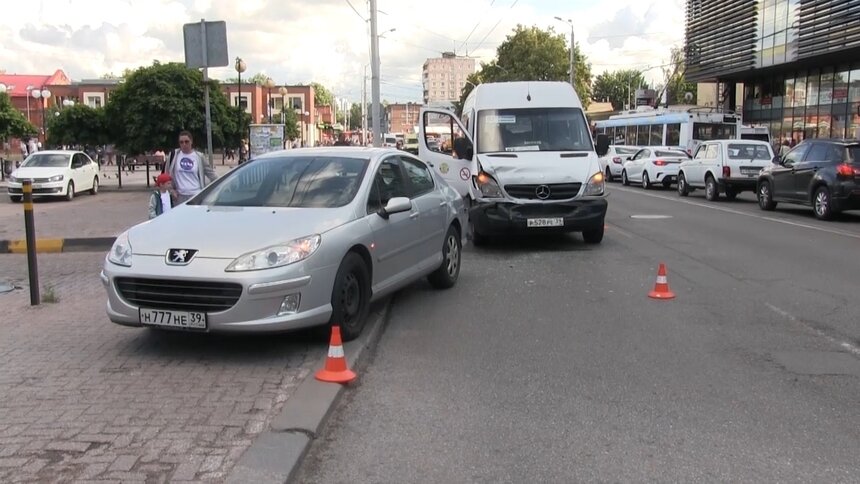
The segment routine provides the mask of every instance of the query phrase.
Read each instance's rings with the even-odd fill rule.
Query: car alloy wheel
[[[689,192],[686,182],[685,174],[681,173],[678,178],[677,189],[680,196],[684,197],[688,196]]]
[[[813,206],[816,217],[822,220],[827,220],[833,217],[833,213],[829,190],[823,186],[816,190]]]
[[[642,187],[645,189],[650,189],[651,187],[650,178],[647,171],[643,171],[642,180]]]
[[[433,287],[439,289],[445,289],[453,287],[456,283],[458,279],[461,266],[461,237],[457,226],[450,226],[443,242],[442,255],[442,263],[435,271],[428,276],[428,280]]]
[[[718,190],[716,182],[712,176],[708,176],[706,180],[705,193],[705,198],[709,201],[716,201],[718,198]]]
[[[623,171],[622,172],[622,184],[625,186],[629,186],[629,181],[626,170],[625,170]]]
[[[770,211],[774,209],[776,204],[772,199],[770,191],[770,182],[764,181],[759,185],[758,194],[758,199],[759,205],[762,210]]]

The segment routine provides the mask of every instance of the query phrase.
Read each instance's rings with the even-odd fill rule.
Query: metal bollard
[[[37,262],[36,241],[33,212],[32,180],[24,180],[22,184],[25,227],[25,233],[27,248],[28,270],[29,275],[30,297],[31,305],[35,306],[40,304],[40,291],[39,287]]]
[[[118,179],[118,188],[121,189],[122,187],[122,167],[125,162],[125,158],[124,155],[122,161],[118,160],[117,159]]]
[[[150,188],[150,162],[148,159],[146,162],[146,176],[147,188]]]

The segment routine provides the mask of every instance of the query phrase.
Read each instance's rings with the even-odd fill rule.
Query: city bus
[[[742,125],[740,116],[732,112],[722,112],[706,107],[661,108],[655,109],[647,106],[637,108],[637,110],[611,116],[606,120],[596,121],[595,125],[598,134],[606,134],[614,145],[647,146],[664,146],[679,147],[692,155],[699,142],[721,139],[739,139]]]

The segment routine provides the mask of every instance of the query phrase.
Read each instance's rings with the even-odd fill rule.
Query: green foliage
[[[297,113],[292,109],[286,109],[282,112],[284,113],[285,135],[286,139],[291,140],[295,140],[301,138],[301,132],[299,126],[299,119]]]
[[[570,81],[570,52],[565,35],[557,33],[553,29],[543,30],[535,26],[529,27],[518,25],[514,30],[497,49],[496,58],[488,63],[482,63],[481,68],[467,78],[467,82],[461,92],[460,100],[455,105],[458,112],[462,109],[462,104],[475,85],[486,82],[531,81]],[[575,71],[575,89],[586,108],[591,96],[590,85],[591,67],[578,47],[574,49]]]
[[[321,84],[317,82],[311,82],[310,85],[314,90],[314,102],[316,106],[332,105],[334,102],[334,97],[330,90]]]
[[[31,124],[20,111],[13,106],[7,93],[0,93],[0,141],[11,137],[22,138],[34,136],[38,133],[36,127]]]
[[[669,68],[664,70],[664,76],[667,78],[668,100],[670,104],[696,104],[697,88],[696,83],[686,81],[685,77],[686,67],[684,51],[678,47],[673,47],[670,52],[671,64]],[[688,91],[693,95],[692,100],[688,101],[684,98]]]
[[[83,104],[77,104],[59,111],[56,116],[51,116],[48,122],[48,142],[53,145],[100,145],[109,143],[109,138],[104,108],[93,108]]]
[[[362,125],[362,114],[361,103],[353,103],[350,108],[350,118],[349,129],[352,130],[360,129]]]
[[[640,71],[629,69],[603,73],[597,76],[593,85],[593,99],[597,101],[606,102],[611,102],[614,110],[623,110],[626,104],[630,104],[635,95],[635,90],[639,88],[649,89],[650,87],[643,77]]]
[[[158,149],[168,150],[176,146],[177,134],[182,130],[189,130],[194,137],[197,149],[205,148],[206,141],[205,126],[204,85],[201,71],[186,68],[182,63],[155,63],[151,66],[138,68],[113,93],[105,109],[111,137],[119,148],[129,153],[138,153]],[[245,132],[247,119],[239,107],[231,107],[218,82],[210,80],[210,104],[212,124],[213,147],[236,146]]]

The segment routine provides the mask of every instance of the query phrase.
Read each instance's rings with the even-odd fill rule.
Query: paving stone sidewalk
[[[22,288],[0,297],[0,482],[222,482],[246,449],[324,355],[326,346],[314,332],[260,337],[189,334],[120,327],[108,322],[104,312],[105,297],[98,275],[104,255],[99,253],[39,254],[41,284],[53,286],[58,302],[30,308],[27,288],[26,255],[0,254],[0,281],[10,280]]]

